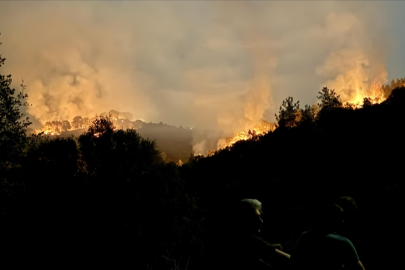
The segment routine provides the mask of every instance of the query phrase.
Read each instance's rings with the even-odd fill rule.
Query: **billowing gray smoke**
[[[225,137],[250,127],[260,120],[274,121],[274,114],[285,97],[292,96],[304,103],[313,104],[322,85],[334,88],[345,97],[350,97],[356,87],[368,88],[374,80],[384,81],[387,75],[385,67],[386,54],[384,15],[384,5],[380,3],[356,2],[284,2],[278,1],[256,2],[209,1],[151,2],[138,1],[126,2],[45,2],[2,2],[0,8],[0,23],[3,45],[0,49],[7,62],[2,71],[13,74],[15,81],[24,76],[30,103],[29,114],[42,123],[55,120],[72,120],[75,115],[92,116],[111,109],[130,112],[136,119],[209,129],[218,137]],[[201,136],[195,142],[195,153],[206,153],[206,145]]]

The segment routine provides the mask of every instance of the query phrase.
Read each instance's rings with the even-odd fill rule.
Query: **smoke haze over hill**
[[[9,59],[3,70],[12,74],[16,85],[22,76],[25,80],[31,106],[27,112],[35,120],[43,124],[47,121],[71,119],[76,115],[91,116],[112,109],[130,112],[135,119],[209,129],[223,137],[230,136],[237,131],[245,130],[261,119],[272,121],[282,99],[292,95],[304,104],[315,104],[314,96],[326,84],[344,97],[349,96],[354,87],[368,88],[376,80],[383,83],[387,78],[386,58],[393,42],[389,41],[387,28],[390,23],[386,4],[378,2],[243,2],[194,1],[190,2],[91,2],[1,2],[0,21],[3,45],[1,53]],[[203,145],[204,141],[196,140],[195,144]]]

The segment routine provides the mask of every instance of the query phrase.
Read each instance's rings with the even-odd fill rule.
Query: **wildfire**
[[[350,105],[348,106],[353,106],[356,108],[360,108],[363,104],[366,97],[370,103],[373,104],[378,104],[382,102],[386,99],[383,88],[381,84],[374,81],[368,90],[366,90],[359,88],[354,91],[348,100],[344,100],[344,103]]]
[[[91,118],[87,117],[75,116],[71,122],[67,120],[59,121],[53,121],[45,122],[43,129],[35,129],[33,134],[43,134],[51,136],[59,136],[63,132],[75,131],[80,130],[87,130],[91,124],[96,118]],[[108,113],[111,117],[111,121],[113,121],[115,127],[119,129],[138,128],[129,120],[133,117],[128,113],[122,113],[112,110]],[[99,135],[94,134],[97,138]],[[109,115],[104,113],[101,115]]]
[[[72,131],[81,130],[86,130],[88,127],[88,125],[83,125],[79,127],[61,128],[60,129],[60,125],[58,123],[60,123],[60,121],[53,121],[57,123],[54,124],[49,124],[47,123],[45,127],[41,129],[35,129],[34,132],[35,135],[41,134],[53,136],[57,136],[61,135],[62,132]]]
[[[270,123],[266,121],[260,121],[260,122],[252,127],[248,128],[248,125],[246,129],[249,131],[242,131],[238,132],[233,136],[235,137],[224,138],[226,139],[220,139],[217,144],[217,150],[222,149],[231,146],[237,142],[246,140],[253,139],[258,136],[266,134],[271,131],[275,130],[275,125]]]
[[[386,99],[383,86],[375,80],[368,89],[364,87],[356,87],[356,89],[344,90],[337,91],[343,94],[342,100],[345,106],[350,106],[356,108],[362,108],[366,98],[370,104],[378,104],[382,102]],[[217,144],[217,150],[219,150],[231,146],[237,142],[240,141],[252,139],[259,135],[263,135],[275,129],[275,125],[270,123],[266,121],[261,121],[256,125],[252,125],[244,127],[247,131],[242,131],[238,132],[232,137],[227,138],[219,140]],[[208,155],[215,153],[211,151]]]

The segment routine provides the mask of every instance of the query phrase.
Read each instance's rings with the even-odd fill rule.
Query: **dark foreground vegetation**
[[[360,210],[347,221],[351,224],[339,233],[352,240],[366,269],[395,269],[401,262],[403,220],[405,131],[405,88],[394,89],[383,104],[372,105],[366,100],[362,108],[344,106],[337,95],[325,87],[320,93],[319,109],[307,106],[303,109],[289,97],[284,101],[277,116],[278,128],[267,135],[240,142],[209,157],[196,156],[180,167],[163,161],[154,142],[143,138],[134,130],[114,130],[109,117],[97,117],[86,132],[77,138],[49,138],[45,136],[27,136],[24,131],[30,124],[28,119],[22,120],[21,106],[26,106],[24,93],[17,95],[10,87],[11,77],[0,76],[0,180],[1,234],[2,258],[33,266],[61,266],[72,263],[100,266],[110,263],[117,269],[121,264],[130,265],[136,269],[215,269],[215,261],[221,251],[221,239],[232,226],[229,220],[233,202],[245,198],[256,198],[262,202],[264,213],[263,238],[283,245],[286,252],[290,253],[298,236],[309,227],[308,209],[329,198],[351,195],[356,201]],[[0,66],[5,62],[0,57]]]
[[[119,112],[112,110],[108,113],[103,113],[100,115],[107,115],[111,116],[116,129],[136,129],[137,133],[143,137],[156,141],[159,152],[164,162],[186,163],[193,151],[192,147],[193,139],[193,134],[191,128],[186,128],[173,126],[162,123],[147,123],[140,120],[132,121],[125,119],[124,127],[121,123],[114,121],[114,113],[116,116]],[[92,120],[87,117],[83,118],[80,116],[76,116],[73,120],[71,125],[69,121],[58,121],[46,122],[46,126],[58,125],[64,127],[72,127],[78,127],[74,125],[76,119],[82,119],[82,123],[90,124]],[[64,129],[60,133],[60,137],[79,137],[83,132],[81,125],[79,129],[69,131]],[[32,131],[29,133],[34,133],[34,130],[26,129]]]

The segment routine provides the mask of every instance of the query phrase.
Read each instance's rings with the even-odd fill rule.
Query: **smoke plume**
[[[313,104],[322,85],[332,88],[348,99],[357,88],[367,89],[375,80],[384,81],[387,75],[385,67],[386,52],[384,14],[384,4],[375,2],[292,2],[270,1],[264,2],[236,1],[146,2],[142,1],[124,2],[58,2],[1,2],[0,22],[3,44],[0,49],[7,60],[2,73],[11,73],[15,81],[24,77],[31,106],[26,112],[41,123],[49,121],[71,120],[77,115],[90,117],[112,109],[131,113],[135,118],[150,122],[160,122],[197,128],[211,134],[195,136],[196,151],[205,154],[213,140],[233,135],[237,131],[246,130],[263,119],[272,122],[282,100],[291,95],[302,104]]]

